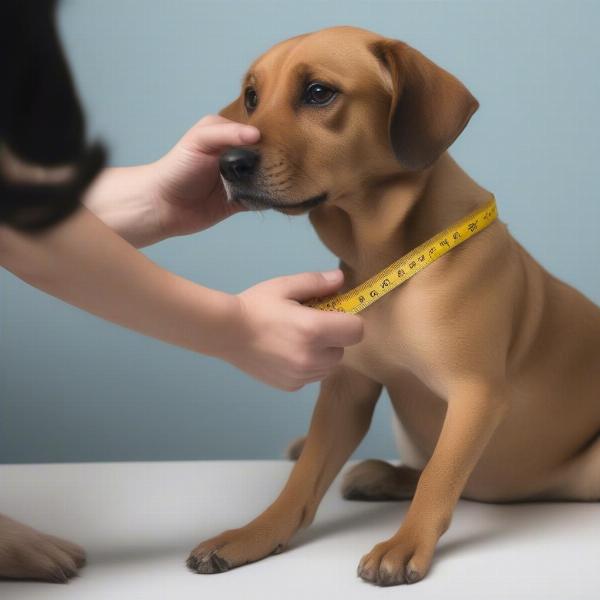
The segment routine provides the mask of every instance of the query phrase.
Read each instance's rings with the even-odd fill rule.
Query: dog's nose
[[[221,173],[226,180],[233,183],[248,181],[254,174],[260,158],[259,154],[252,150],[245,148],[234,148],[224,152],[220,158],[219,166]]]

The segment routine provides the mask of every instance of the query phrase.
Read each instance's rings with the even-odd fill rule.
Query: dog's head
[[[372,182],[400,174],[427,169],[453,143],[478,107],[478,103],[461,82],[405,43],[385,38],[364,30],[348,27],[336,27],[292,38],[273,47],[252,65],[244,79],[240,96],[220,113],[227,118],[257,126],[261,132],[261,141],[255,146],[228,150],[221,158],[220,167],[230,198],[249,208],[275,208],[289,214],[304,212],[326,201],[339,202],[346,195]]]

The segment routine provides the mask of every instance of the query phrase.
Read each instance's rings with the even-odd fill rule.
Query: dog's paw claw
[[[276,555],[282,553],[285,549],[285,545],[280,543],[274,549],[272,553],[272,555]]]
[[[200,574],[209,574],[222,573],[231,569],[231,565],[226,560],[219,556],[216,552],[212,552],[203,557],[199,558],[193,555],[188,558],[187,563],[188,568],[193,571]]]
[[[423,576],[419,571],[409,566],[406,568],[405,577],[406,583],[410,584],[415,583],[421,580]]]

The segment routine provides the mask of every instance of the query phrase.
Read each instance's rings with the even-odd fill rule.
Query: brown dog
[[[505,225],[499,221],[436,262],[364,313],[365,341],[346,351],[342,367],[323,383],[304,448],[281,494],[265,512],[243,528],[228,531],[197,546],[187,564],[200,573],[221,572],[265,557],[286,547],[296,530],[311,523],[323,494],[368,429],[372,413],[383,386],[388,390],[403,433],[402,457],[413,463],[397,467],[380,461],[367,461],[350,470],[343,485],[346,497],[378,500],[414,498],[399,530],[364,556],[357,570],[363,579],[381,585],[416,582],[427,574],[438,538],[447,530],[459,496],[482,501],[551,500],[598,501],[600,495],[600,311],[593,303],[543,270],[510,235]],[[228,118],[256,125],[263,134],[258,146],[224,154],[221,165],[231,199],[252,208],[273,208],[294,214],[310,209],[310,219],[324,243],[341,259],[348,288],[359,284],[414,247],[487,202],[491,194],[477,184],[445,153],[479,105],[458,80],[406,44],[345,26],[296,37],[274,47],[254,63],[244,81],[241,96],[221,113]]]

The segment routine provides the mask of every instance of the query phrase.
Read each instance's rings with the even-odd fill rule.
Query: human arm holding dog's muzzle
[[[235,123],[219,116],[209,115],[199,120],[166,155],[151,164],[121,168],[106,168],[96,179],[86,194],[85,205],[110,227],[134,246],[143,247],[173,236],[185,235],[201,231],[242,210],[241,205],[228,201],[220,177],[218,163],[220,154],[230,147],[255,143],[260,135],[256,128]]]

